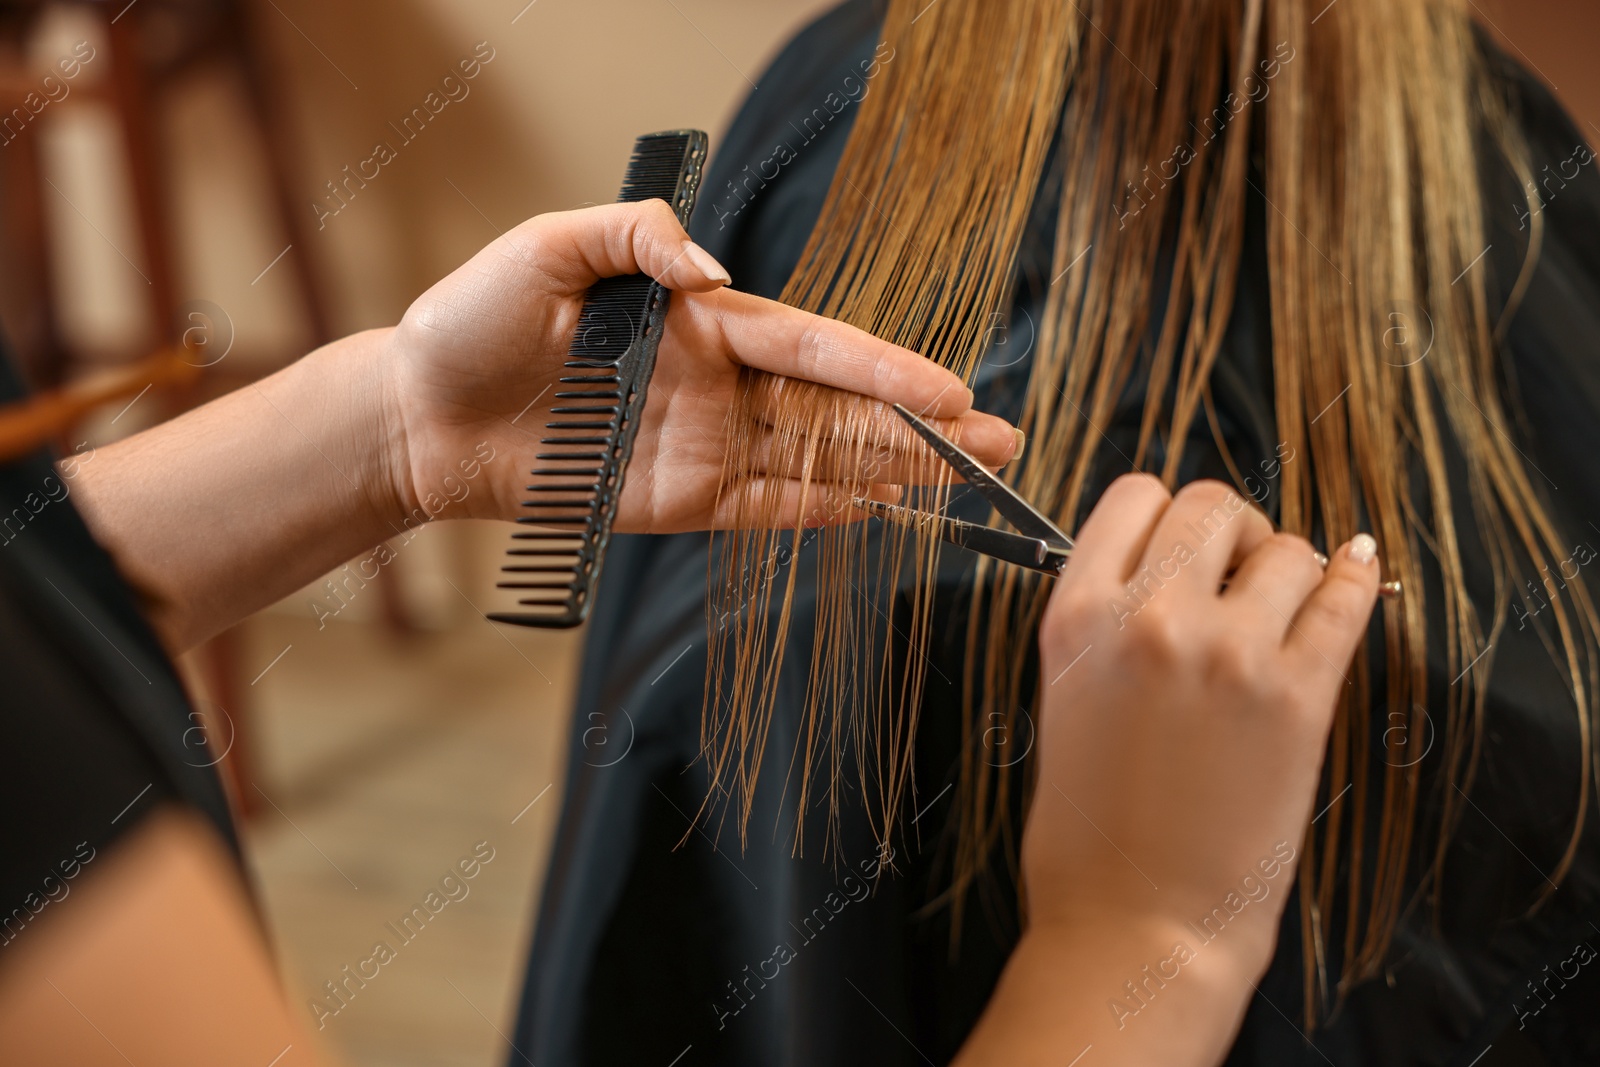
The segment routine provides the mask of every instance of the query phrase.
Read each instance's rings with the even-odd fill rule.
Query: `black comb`
[[[526,611],[490,613],[491,621],[544,628],[571,628],[586,620],[602,566],[668,308],[669,291],[645,274],[602,279],[588,291],[556,399],[527,489],[532,498],[522,502],[529,513],[516,521],[535,529],[513,534],[512,562],[501,569],[512,577],[496,586],[526,594],[516,602]],[[642,135],[636,142],[619,197],[625,203],[660,198],[672,206],[682,224],[687,225],[697,197],[708,146],[707,134],[692,129]]]

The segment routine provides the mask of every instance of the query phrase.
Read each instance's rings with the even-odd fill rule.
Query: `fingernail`
[[[1330,562],[1329,557],[1319,551],[1314,551],[1314,557],[1319,566],[1326,568]]]
[[[1377,544],[1374,538],[1368,534],[1362,533],[1356,535],[1349,544],[1348,553],[1349,558],[1360,563],[1371,564],[1377,556]]]
[[[731,284],[731,277],[723,266],[712,256],[695,242],[689,242],[684,251],[684,255],[707,279],[724,285]]]
[[[1016,444],[1012,459],[1019,459],[1023,454],[1026,447],[1026,434],[1019,428],[1014,428]]]

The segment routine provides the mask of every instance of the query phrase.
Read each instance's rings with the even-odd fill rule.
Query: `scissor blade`
[[[1037,510],[1009,486],[994,476],[973,457],[936,429],[901,404],[894,404],[894,411],[1001,514],[1009,522],[1023,535],[1059,548],[1071,548],[1073,541],[1049,519]]]
[[[913,527],[932,528],[942,540],[1005,562],[1054,575],[1059,573],[1065,558],[1061,549],[1052,550],[1052,546],[1043,540],[895,505],[863,498],[854,498],[853,504],[886,520]]]

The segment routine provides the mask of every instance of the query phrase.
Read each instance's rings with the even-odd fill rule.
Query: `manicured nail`
[[[1026,434],[1019,428],[1014,428],[1016,444],[1012,459],[1014,460],[1020,458],[1024,453],[1026,445]]]
[[[731,277],[723,266],[697,243],[689,242],[684,251],[685,257],[709,280],[725,285],[731,284]]]
[[[1374,538],[1368,534],[1362,533],[1355,536],[1349,544],[1348,553],[1349,558],[1360,563],[1370,564],[1375,560],[1377,552],[1377,544]]]
[[[1321,567],[1326,568],[1330,562],[1329,557],[1319,551],[1314,551],[1314,558]]]

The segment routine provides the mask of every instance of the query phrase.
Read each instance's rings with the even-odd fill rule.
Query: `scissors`
[[[933,527],[942,540],[999,560],[1053,576],[1059,575],[1070,558],[1075,542],[1057,525],[955,443],[902,404],[893,405],[895,413],[1019,532],[1015,533],[857,496],[853,501],[856,506],[882,518],[915,527]],[[1400,595],[1402,587],[1398,580],[1380,584],[1379,594],[1389,599]],[[1327,557],[1318,557],[1325,566]]]

